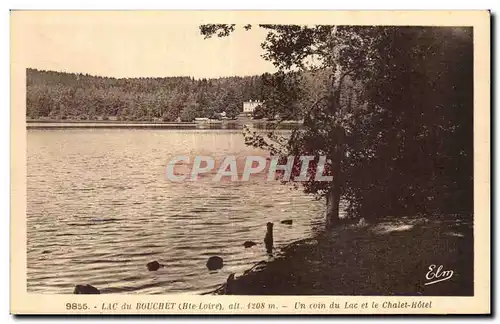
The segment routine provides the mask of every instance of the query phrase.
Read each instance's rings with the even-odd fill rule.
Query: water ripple
[[[28,291],[40,293],[72,293],[74,285],[88,283],[96,286],[104,293],[162,294],[177,293],[198,293],[208,290],[223,282],[231,272],[241,273],[256,262],[268,259],[263,242],[267,221],[275,222],[274,240],[277,248],[309,235],[322,224],[323,204],[304,194],[277,183],[264,183],[258,180],[246,182],[213,182],[210,175],[197,182],[173,183],[167,181],[164,173],[169,157],[186,153],[222,156],[231,153],[245,155],[255,154],[255,150],[245,146],[242,134],[232,131],[95,130],[82,129],[78,130],[28,130],[27,216],[28,220]],[[215,272],[208,272],[205,265],[208,256],[219,255],[224,258],[224,268]],[[167,266],[155,272],[148,272],[145,265],[154,259]],[[246,250],[242,244],[249,239],[258,244]],[[280,224],[283,219],[293,219],[293,226]]]

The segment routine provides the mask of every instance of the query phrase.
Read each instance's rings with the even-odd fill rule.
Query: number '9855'
[[[86,303],[66,303],[66,309],[69,310],[85,310],[89,309],[89,308]]]

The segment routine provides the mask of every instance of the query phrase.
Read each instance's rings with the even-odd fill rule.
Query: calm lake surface
[[[197,293],[209,291],[225,281],[230,273],[240,274],[256,262],[268,259],[263,242],[267,222],[274,222],[274,235],[275,247],[279,248],[293,241],[307,237],[322,226],[324,203],[278,182],[266,182],[254,177],[248,182],[213,182],[209,175],[193,182],[170,182],[166,176],[166,168],[170,158],[177,155],[242,156],[261,153],[245,145],[241,130],[145,130],[115,129],[58,129],[54,130],[27,130],[27,159],[28,291],[43,293],[72,293],[76,284],[92,284],[105,293],[133,293],[148,294]],[[224,267],[216,272],[209,272],[205,266],[208,256],[218,255],[224,258]],[[145,264],[156,259],[167,266],[155,272],[148,272]],[[248,239],[259,244],[246,250],[242,244]],[[284,225],[279,222],[286,219],[293,219],[293,225]]]

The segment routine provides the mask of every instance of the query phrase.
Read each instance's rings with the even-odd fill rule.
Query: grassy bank
[[[228,282],[212,293],[216,294],[261,295],[406,295],[410,296],[465,295],[473,295],[473,233],[471,220],[466,221],[453,217],[440,217],[438,218],[409,218],[383,221],[376,224],[350,225],[293,244],[284,249],[283,255],[247,273]],[[453,270],[453,276],[448,280],[426,285],[430,265],[443,266],[442,270]]]
[[[275,122],[258,120],[227,120],[211,121],[175,122],[151,121],[128,121],[98,120],[64,120],[56,119],[52,120],[46,119],[28,119],[26,125],[27,129],[51,129],[82,128],[99,128],[103,129],[110,128],[127,128],[150,129],[192,129],[196,128],[225,129],[242,129],[245,124],[258,129],[263,129],[274,128]],[[277,129],[282,129],[287,130],[296,128],[301,126],[301,123],[294,121],[285,121],[276,126]]]
[[[199,123],[214,123],[237,124],[274,124],[278,121],[271,121],[264,119],[253,119],[245,117],[240,117],[236,119],[212,120],[209,122],[202,121],[198,122],[194,120],[190,122],[170,122],[158,120],[113,120],[109,119],[105,120],[99,119],[45,119],[26,119],[27,124],[34,123],[59,123],[70,124],[74,123],[83,124],[87,123],[96,124],[163,124],[167,125],[172,124],[176,125],[179,124],[185,124],[187,125]],[[280,124],[300,125],[303,121],[291,120],[280,121]]]
[[[87,120],[55,119],[26,119],[27,124],[41,123],[52,124],[112,124],[155,124],[176,125],[180,125],[184,124],[189,125],[195,122],[175,122],[153,121],[137,121],[115,120]]]

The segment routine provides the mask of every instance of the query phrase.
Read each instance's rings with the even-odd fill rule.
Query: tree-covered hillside
[[[120,79],[79,74],[27,69],[27,118],[50,117],[56,119],[68,119],[95,120],[103,118],[115,117],[120,120],[152,120],[156,118],[160,118],[165,121],[174,121],[179,118],[184,121],[190,121],[196,117],[212,117],[218,113],[225,111],[228,117],[236,117],[242,110],[242,102],[246,100],[261,100],[263,91],[261,76],[235,77],[225,77],[214,79],[201,79],[197,80],[191,77],[139,78],[126,78]]]

